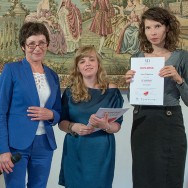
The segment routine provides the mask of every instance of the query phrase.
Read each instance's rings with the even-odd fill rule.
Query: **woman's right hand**
[[[95,129],[91,126],[89,126],[79,123],[74,123],[74,125],[73,125],[71,130],[81,136],[87,135],[92,133],[94,130]]]
[[[130,83],[136,72],[137,71],[132,70],[128,70],[130,71],[127,71],[124,77],[125,77],[125,80],[127,84],[131,84]]]
[[[8,153],[4,153],[0,154],[0,170],[3,174],[4,170],[8,175],[10,172],[13,172],[12,167],[13,169],[14,165],[11,160],[11,156],[12,156],[10,152],[6,152]]]

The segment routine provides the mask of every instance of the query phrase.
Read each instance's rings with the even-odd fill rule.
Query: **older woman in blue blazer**
[[[43,24],[29,22],[24,24],[20,30],[19,39],[20,45],[26,57],[21,61],[5,64],[4,68],[0,77],[0,171],[4,173],[6,188],[25,188],[26,184],[28,188],[44,188],[46,187],[51,165],[53,150],[56,149],[56,144],[53,130],[53,126],[59,123],[61,107],[61,98],[59,82],[57,74],[42,63],[50,41],[48,32],[46,28]],[[18,152],[22,155],[22,159],[14,165],[11,160],[11,156]],[[28,174],[27,183],[25,182],[26,176],[26,171]]]

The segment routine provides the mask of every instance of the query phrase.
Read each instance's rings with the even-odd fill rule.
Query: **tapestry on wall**
[[[72,63],[75,50],[82,45],[93,45],[95,46],[103,61],[104,66],[111,80],[118,85],[119,88],[126,88],[123,77],[122,77],[128,69],[128,64],[130,56],[139,50],[138,31],[140,16],[148,7],[159,6],[166,8],[173,12],[177,17],[181,24],[181,41],[180,48],[188,49],[188,1],[178,0],[121,0],[31,0],[1,0],[0,5],[0,73],[5,63],[15,61],[24,57],[24,55],[18,43],[18,33],[21,26],[24,22],[32,21],[36,21],[44,23],[48,30],[50,35],[50,43],[44,63],[57,72],[60,78],[61,87],[65,89],[69,73],[69,69]]]

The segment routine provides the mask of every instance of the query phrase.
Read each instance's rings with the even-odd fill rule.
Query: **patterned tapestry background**
[[[0,73],[5,63],[15,61],[24,57],[18,42],[18,35],[19,29],[24,22],[31,21],[37,21],[45,24],[50,34],[50,40],[51,40],[44,63],[51,67],[59,75],[62,88],[66,87],[67,80],[74,53],[76,48],[81,45],[94,45],[97,49],[103,60],[104,66],[111,80],[117,84],[121,88],[125,88],[125,84],[122,78],[128,68],[128,63],[130,55],[138,51],[138,27],[140,16],[148,7],[159,6],[166,8],[173,12],[179,20],[181,24],[181,39],[180,48],[188,50],[188,1],[168,0],[115,0],[32,0],[1,0],[0,5]]]

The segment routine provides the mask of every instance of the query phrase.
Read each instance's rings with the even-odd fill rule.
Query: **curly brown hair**
[[[154,8],[150,8],[147,10],[142,14],[140,23],[139,28],[139,34],[140,46],[140,50],[147,53],[152,53],[153,51],[152,44],[148,41],[146,36],[145,33],[145,20],[153,20],[159,22],[167,27],[168,27],[168,31],[166,35],[165,44],[165,46],[164,47],[170,51],[175,51],[173,50],[177,49],[179,43],[180,27],[180,23],[177,19],[172,13],[165,9],[160,7],[152,7]]]
[[[92,45],[85,45],[87,46],[83,46],[78,49],[75,54],[73,66],[71,70],[69,82],[69,84],[68,84],[71,90],[72,97],[75,102],[85,101],[89,101],[91,98],[90,93],[89,95],[88,89],[85,85],[83,79],[83,77],[78,68],[78,63],[83,57],[87,57],[92,53],[94,52],[97,58],[98,64],[98,69],[96,77],[97,77],[97,83],[96,83],[101,90],[102,91],[101,94],[104,94],[105,91],[108,87],[109,83],[106,72],[102,66],[102,64],[101,59],[94,46]]]

